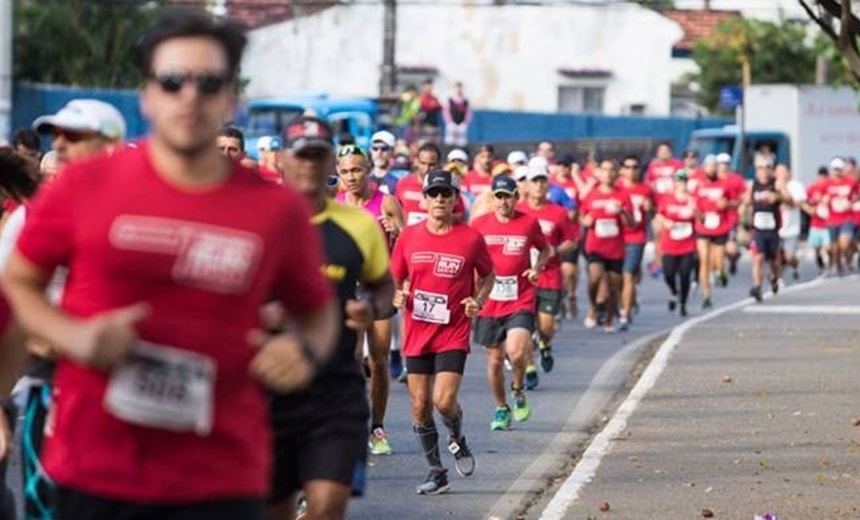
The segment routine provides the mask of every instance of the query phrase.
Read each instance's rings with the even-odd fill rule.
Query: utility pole
[[[389,96],[394,96],[396,92],[396,29],[397,7],[396,0],[384,0],[383,27],[383,53],[380,84],[380,95],[384,97]]]
[[[13,76],[13,37],[12,30],[13,0],[0,0],[0,140],[6,139],[11,133],[12,86]]]

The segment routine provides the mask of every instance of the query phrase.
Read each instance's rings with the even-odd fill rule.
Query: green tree
[[[698,86],[698,102],[710,110],[719,112],[719,90],[723,86],[742,84],[742,62],[744,57],[749,61],[752,83],[776,83],[807,84],[815,81],[816,55],[827,56],[831,76],[836,83],[844,80],[846,75],[845,63],[831,42],[822,36],[810,37],[804,24],[784,20],[777,22],[749,20],[738,17],[724,20],[710,37],[701,39],[694,44],[692,56],[700,71],[687,79]]]
[[[649,8],[659,11],[674,9],[674,0],[634,0],[634,2],[642,5]]]
[[[137,87],[143,79],[136,65],[133,47],[142,29],[151,23],[159,9],[159,3],[128,0],[94,1],[90,0],[16,0],[14,12],[14,76],[17,81],[23,80],[88,87],[119,88]]]

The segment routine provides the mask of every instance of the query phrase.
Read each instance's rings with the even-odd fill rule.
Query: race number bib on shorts
[[[595,236],[599,238],[613,238],[618,236],[620,232],[617,220],[615,219],[597,219],[595,223]]]
[[[704,216],[703,226],[707,229],[712,230],[719,228],[721,223],[721,218],[719,213],[713,212],[707,212]]]
[[[849,210],[850,206],[848,199],[841,197],[837,197],[832,200],[832,208],[834,212],[840,213],[845,212]]]
[[[518,276],[501,276],[495,278],[495,280],[492,291],[489,296],[491,300],[504,302],[505,301],[516,301],[518,298]]]
[[[676,222],[672,224],[670,230],[669,235],[672,240],[680,241],[689,238],[693,235],[693,225],[689,222]]]
[[[768,231],[776,229],[776,220],[774,214],[769,212],[755,212],[753,218],[753,227],[759,230]]]
[[[430,323],[439,324],[448,324],[450,321],[450,311],[448,307],[448,296],[443,294],[439,294],[416,290],[414,295],[412,315],[413,319]]]
[[[407,225],[413,225],[425,221],[427,218],[427,214],[422,212],[410,212],[407,216]]]
[[[134,349],[128,360],[112,372],[105,395],[105,407],[109,413],[128,423],[160,429],[185,432],[192,431],[203,437],[211,433],[214,411],[214,386],[216,371],[215,362],[209,357],[196,353],[141,341]]]

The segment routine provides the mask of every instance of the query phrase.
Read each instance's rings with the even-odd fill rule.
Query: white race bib
[[[829,210],[826,204],[820,204],[816,206],[816,214],[819,218],[824,219],[830,218],[829,217]]]
[[[693,225],[689,222],[674,222],[670,229],[669,235],[671,239],[677,241],[684,240],[690,238],[693,234]]]
[[[640,196],[634,196],[631,196],[631,200],[633,208],[633,221],[638,224],[643,221],[643,217],[642,208],[644,204],[645,198]]]
[[[840,213],[848,211],[850,207],[850,204],[847,198],[841,197],[837,197],[832,200],[832,208],[835,212]]]
[[[448,324],[450,321],[450,311],[448,308],[448,296],[446,295],[416,290],[414,294],[412,316],[415,320],[438,324]]]
[[[595,223],[595,236],[599,238],[613,238],[618,236],[620,232],[617,220],[615,219],[597,219]]]
[[[427,214],[422,212],[409,212],[407,216],[407,225],[413,225],[425,221],[427,218]]]
[[[657,179],[655,184],[655,188],[658,193],[663,194],[667,193],[673,190],[674,186],[674,182],[673,178],[669,177],[662,177]]]
[[[704,220],[703,225],[706,229],[713,230],[719,228],[721,223],[721,218],[719,213],[713,212],[706,212],[704,216]]]
[[[776,229],[776,220],[774,214],[769,212],[756,212],[753,216],[753,224],[754,228],[759,230],[766,231],[770,231]]]
[[[540,254],[539,250],[535,248],[531,248],[530,251],[530,263],[531,267],[535,267],[537,265],[539,258]]]
[[[516,301],[518,298],[518,276],[496,276],[492,291],[489,296],[491,300],[504,302],[505,301]]]
[[[212,428],[214,412],[214,387],[216,371],[215,362],[208,356],[171,347],[141,341],[134,349],[129,359],[112,372],[105,395],[104,405],[109,413],[128,423],[155,428],[182,432],[193,431],[202,436],[208,435]]]

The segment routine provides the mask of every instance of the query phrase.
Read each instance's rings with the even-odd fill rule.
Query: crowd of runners
[[[703,311],[713,307],[717,288],[731,283],[741,254],[752,257],[751,296],[761,301],[765,284],[777,294],[786,270],[797,280],[802,221],[809,220],[808,242],[821,273],[844,274],[854,270],[860,225],[860,173],[852,158],[835,158],[805,187],[763,150],[754,157],[755,176],[748,180],[730,169],[732,157],[685,152],[677,159],[668,143],[660,144],[650,161],[632,155],[582,160],[556,151],[552,141],[499,156],[491,144],[443,151],[433,142],[406,142],[385,129],[374,133],[369,149],[336,141],[327,122],[308,114],[295,119],[279,134],[258,140],[259,162],[249,159],[241,130],[222,125],[234,112],[236,72],[246,40],[240,30],[195,11],[176,11],[145,33],[139,42],[140,63],[148,79],[141,92],[141,106],[152,127],[147,139],[126,143],[124,118],[111,104],[78,99],[16,134],[13,146],[0,151],[0,184],[6,197],[0,243],[3,297],[0,307],[0,392],[6,413],[0,416],[0,461],[8,460],[15,426],[20,432],[26,519],[295,519],[301,495],[301,514],[310,519],[343,519],[349,498],[364,493],[366,457],[392,454],[385,423],[391,379],[405,382],[411,399],[412,427],[429,469],[415,491],[428,495],[447,493],[450,483],[441,448],[450,453],[456,472],[467,478],[477,470],[457,395],[472,346],[483,349],[494,408],[471,410],[497,432],[529,419],[534,410],[528,394],[554,367],[553,338],[563,319],[581,317],[583,328],[615,333],[632,327],[639,307],[636,288],[644,276],[664,277],[668,312],[689,315],[694,287]],[[577,294],[581,269],[588,303],[581,312]],[[52,151],[40,157],[39,134],[50,136]],[[1,518],[14,518],[6,497],[0,497]]]

